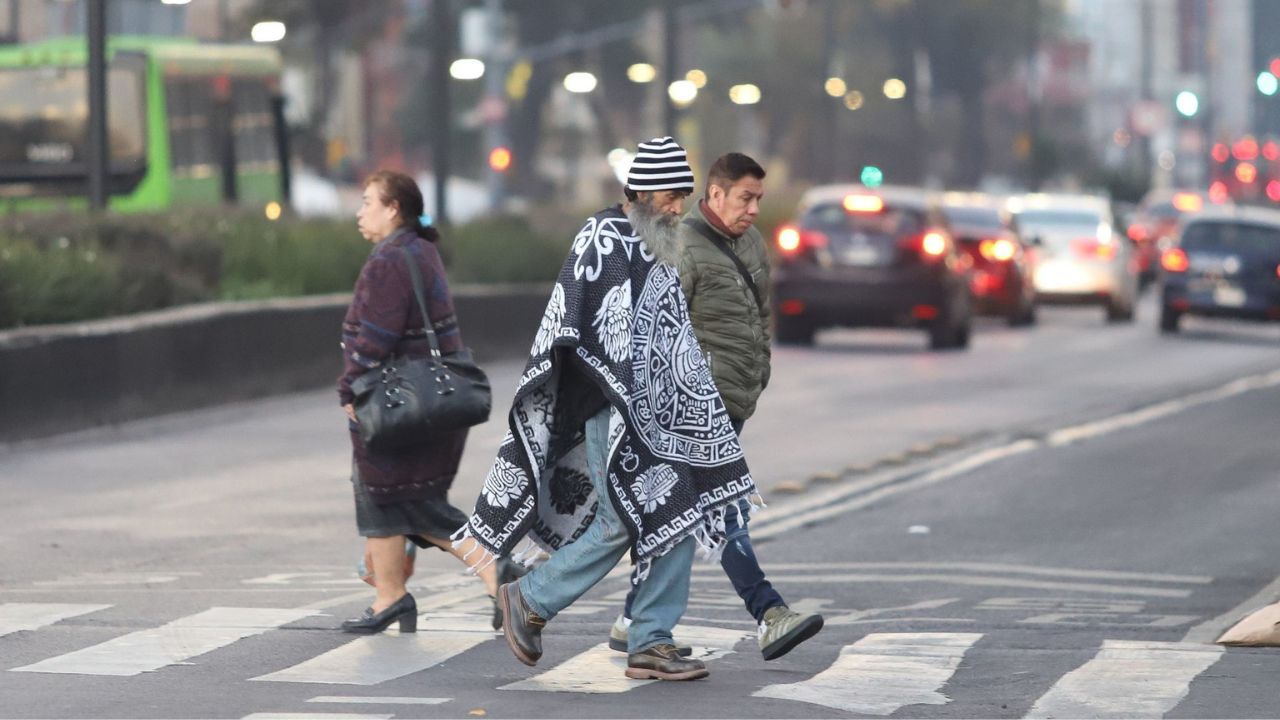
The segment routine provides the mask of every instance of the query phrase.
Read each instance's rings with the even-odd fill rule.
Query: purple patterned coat
[[[423,330],[424,320],[415,299],[411,277],[401,247],[407,247],[418,263],[423,278],[427,307],[443,353],[461,350],[462,342],[442,260],[434,244],[403,228],[375,245],[361,272],[342,327],[344,370],[337,384],[341,405],[352,403],[351,381],[368,370],[377,367],[390,355],[427,356],[431,350]],[[373,453],[364,446],[352,423],[350,430],[356,477],[378,502],[393,502],[429,496],[442,496],[453,482],[461,457],[467,435],[467,429],[424,439],[421,445],[393,453]]]

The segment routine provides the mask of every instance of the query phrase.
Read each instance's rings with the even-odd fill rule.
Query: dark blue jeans
[[[730,508],[726,513],[726,545],[721,558],[721,566],[747,609],[757,622],[762,622],[766,610],[786,603],[767,579],[754,553],[749,536],[748,528],[740,522],[739,513]],[[637,590],[633,585],[625,600],[624,613],[630,619],[632,606]],[[739,502],[739,509],[744,517],[749,518],[749,504],[744,500]],[[740,435],[744,425],[743,421],[733,420],[734,428]]]

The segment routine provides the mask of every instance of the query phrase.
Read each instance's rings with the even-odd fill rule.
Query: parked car
[[[1013,229],[1009,216],[1000,200],[985,195],[961,193],[947,193],[942,198],[943,210],[958,246],[966,255],[971,264],[970,285],[976,312],[1005,318],[1011,327],[1035,323],[1035,291],[1032,274],[1034,257]]]
[[[1166,333],[1177,332],[1183,315],[1231,318],[1260,321],[1280,321],[1280,211],[1242,206],[1230,208],[1214,208],[1187,220],[1175,242],[1161,254],[1162,268],[1160,330]]]
[[[1034,277],[1037,304],[1096,304],[1104,307],[1108,322],[1127,322],[1133,320],[1138,292],[1137,267],[1132,243],[1114,228],[1109,204],[1105,199],[1081,195],[1031,194],[1010,199],[1008,207],[1014,216],[1014,226],[1018,233],[1032,245],[1037,256]]]
[[[803,195],[795,221],[780,227],[776,235],[777,258],[773,274],[776,339],[787,344],[812,344],[816,330],[826,327],[905,327],[926,330],[931,349],[965,348],[969,344],[972,308],[966,257],[957,247],[935,195],[919,189],[892,187],[868,188],[858,185],[817,186]]]
[[[1126,234],[1135,245],[1140,281],[1144,286],[1155,279],[1159,270],[1161,251],[1169,246],[1176,237],[1180,221],[1186,216],[1196,213],[1213,204],[1208,193],[1188,190],[1157,190],[1148,192],[1126,223]]]

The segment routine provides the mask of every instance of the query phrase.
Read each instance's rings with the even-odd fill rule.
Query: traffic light
[[[883,173],[879,167],[871,165],[863,166],[860,176],[860,180],[863,185],[870,188],[882,186],[884,178]]]
[[[512,154],[509,148],[502,146],[494,148],[489,154],[488,161],[489,166],[494,172],[504,173],[509,169],[512,163]]]

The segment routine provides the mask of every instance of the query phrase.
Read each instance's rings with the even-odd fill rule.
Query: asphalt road
[[[754,626],[716,565],[696,565],[691,605],[677,634],[702,649],[713,674],[696,683],[646,684],[622,679],[621,657],[600,648],[627,585],[619,572],[548,627],[540,666],[526,669],[487,628],[487,603],[478,583],[441,552],[422,556],[412,585],[425,616],[416,635],[354,638],[333,631],[341,618],[358,613],[371,595],[352,575],[361,544],[354,534],[344,425],[331,391],[233,405],[0,449],[0,717],[1159,717],[1275,717],[1280,649],[1225,649],[1210,642],[1241,613],[1280,597],[1280,537],[1271,531],[1280,512],[1280,328],[1190,321],[1179,337],[1161,337],[1148,303],[1133,326],[1107,326],[1098,310],[1049,308],[1029,331],[981,322],[969,353],[929,353],[922,336],[889,332],[826,332],[815,349],[776,349],[774,380],[743,436],[749,462],[770,506],[752,525],[759,553],[789,603],[827,616],[824,632],[782,659],[765,664],[757,651]],[[504,428],[498,418],[473,432],[453,499],[464,508],[478,491]],[[510,396],[519,366],[492,367],[497,397]]]

